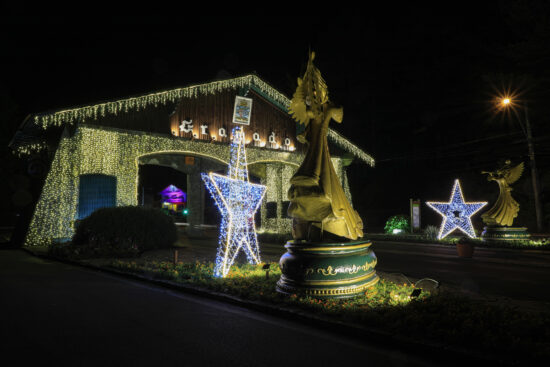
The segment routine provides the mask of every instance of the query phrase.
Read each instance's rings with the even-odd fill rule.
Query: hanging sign
[[[252,105],[252,99],[240,96],[236,96],[235,101],[233,119],[233,123],[240,124],[249,125],[250,121]]]

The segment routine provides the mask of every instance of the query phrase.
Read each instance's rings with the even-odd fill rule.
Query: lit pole
[[[532,133],[528,115],[528,107],[526,102],[523,107],[525,112],[525,127],[523,123],[519,117],[518,120],[523,131],[526,136],[527,140],[529,156],[531,171],[531,176],[534,194],[535,207],[537,227],[538,233],[542,232],[542,209],[540,201],[540,196],[538,178],[536,166],[534,146],[532,138]],[[501,100],[501,104],[506,108],[512,104],[511,98],[507,97]]]

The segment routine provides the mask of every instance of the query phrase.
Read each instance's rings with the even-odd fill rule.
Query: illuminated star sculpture
[[[448,203],[436,202],[426,202],[427,205],[439,213],[444,219],[439,232],[438,239],[441,239],[445,237],[457,228],[472,238],[476,238],[473,226],[472,227],[471,217],[488,203],[486,202],[479,202],[465,203],[459,180],[456,178],[450,200]]]
[[[201,174],[204,182],[221,213],[222,217],[220,228],[219,244],[213,276],[225,278],[240,249],[244,250],[250,264],[260,264],[260,255],[255,228],[254,215],[258,208],[266,191],[266,186],[255,184],[249,182],[245,148],[245,140],[244,133],[240,127],[234,127],[232,134],[231,155],[227,177],[215,173]]]

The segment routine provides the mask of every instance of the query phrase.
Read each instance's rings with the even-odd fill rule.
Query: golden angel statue
[[[298,239],[308,239],[308,234],[312,225],[320,229],[322,233],[326,231],[334,235],[354,240],[363,236],[363,227],[362,220],[347,199],[339,179],[332,164],[328,148],[327,137],[329,126],[331,119],[341,124],[343,117],[343,108],[336,106],[329,101],[327,85],[323,79],[319,70],[313,64],[315,53],[311,52],[306,71],[303,78],[298,78],[298,85],[290,104],[290,112],[296,121],[306,126],[304,132],[297,137],[300,142],[308,144],[308,149],[303,162],[290,181],[291,185],[288,192],[288,198],[290,202],[288,213],[293,219],[293,238]]]
[[[482,174],[488,174],[487,180],[491,181],[495,181],[498,183],[500,191],[498,199],[493,207],[481,216],[485,224],[493,226],[512,226],[514,218],[518,217],[519,205],[512,197],[511,194],[512,188],[509,186],[520,178],[524,168],[524,164],[523,162],[513,167],[511,165],[511,161],[507,160],[503,167],[493,172],[489,172],[483,171]]]

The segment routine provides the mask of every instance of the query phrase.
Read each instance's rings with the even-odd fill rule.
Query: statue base
[[[482,240],[487,241],[505,241],[524,240],[528,240],[530,236],[528,232],[526,227],[518,227],[496,226],[486,226],[483,231],[481,235]]]
[[[317,298],[350,298],[360,294],[377,283],[379,278],[374,269],[377,263],[377,259],[373,251],[369,248],[373,242],[363,240],[359,241],[326,243],[320,242],[310,242],[302,240],[291,240],[285,246],[287,252],[280,258],[280,266],[282,270],[282,274],[276,286],[276,291],[289,295],[295,294],[303,296],[311,296]]]

